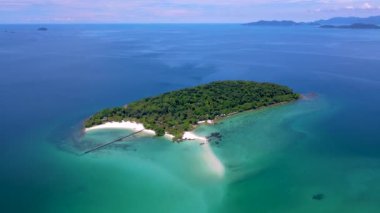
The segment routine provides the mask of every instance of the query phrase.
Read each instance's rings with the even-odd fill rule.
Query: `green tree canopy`
[[[158,136],[160,136],[167,132],[174,135],[177,139],[182,137],[184,131],[192,130],[197,124],[200,121],[222,117],[233,113],[251,110],[280,103],[289,102],[298,99],[299,95],[295,93],[288,87],[270,83],[260,83],[248,81],[218,81],[203,85],[179,90],[166,93],[158,96],[146,98],[129,104],[125,107],[117,107],[103,110],[90,117],[85,123],[86,128],[101,124],[106,122],[126,120],[139,122],[144,124],[145,128],[155,130]]]

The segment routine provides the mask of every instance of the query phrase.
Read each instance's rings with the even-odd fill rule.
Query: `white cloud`
[[[70,20],[80,22],[193,22],[234,22],[249,21],[261,19],[280,19],[311,20],[322,17],[341,16],[351,15],[355,16],[359,15],[363,16],[380,14],[380,0],[0,0],[0,22],[21,21],[28,19],[45,20]]]
[[[361,8],[364,9],[373,9],[374,8],[370,3],[366,2],[362,4]]]

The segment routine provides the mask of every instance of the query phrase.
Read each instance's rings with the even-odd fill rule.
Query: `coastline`
[[[193,131],[194,130],[201,125],[212,125],[216,124],[221,121],[240,114],[250,112],[262,110],[274,107],[292,103],[304,99],[303,96],[299,96],[301,97],[296,100],[288,102],[282,102],[249,110],[241,112],[235,112],[222,116],[217,116],[212,120],[198,121],[197,124],[192,126],[192,130],[184,132],[183,137],[182,135],[182,140],[198,140],[204,142],[208,142],[207,138],[196,135]],[[113,121],[87,128],[83,129],[85,133],[89,131],[103,129],[126,129],[134,131],[142,131],[150,135],[156,135],[156,132],[154,130],[146,129],[142,123],[131,121],[124,121],[119,122]],[[175,136],[166,132],[165,133],[164,137],[172,141]]]
[[[192,132],[185,132],[182,138],[183,140],[192,141],[199,143],[203,152],[202,154],[202,158],[212,173],[219,177],[224,177],[225,169],[223,164],[220,160],[215,154],[210,146],[206,137],[199,136]],[[155,131],[147,129],[145,129],[143,124],[134,122],[126,121],[122,121],[120,122],[107,122],[107,123],[84,129],[85,133],[95,130],[108,129],[126,129],[136,131],[142,131],[147,134],[152,135],[156,135]],[[171,141],[174,137],[173,135],[166,133],[163,137]]]
[[[207,142],[209,140],[205,137],[201,137],[193,133],[193,129],[194,130],[201,125],[212,125],[216,124],[222,120],[244,113],[262,110],[282,105],[293,103],[300,100],[304,99],[304,96],[300,96],[298,99],[290,102],[282,102],[266,106],[264,106],[254,109],[248,110],[241,112],[235,112],[225,115],[216,117],[212,120],[198,121],[197,124],[192,126],[192,130],[184,132],[183,137],[182,135],[182,140],[198,140],[203,142]],[[119,122],[113,121],[83,129],[85,133],[89,131],[103,129],[126,129],[134,131],[142,131],[145,133],[152,135],[156,135],[156,132],[154,130],[146,129],[142,123],[131,121],[124,121]],[[166,132],[163,137],[172,140],[175,136]]]
[[[206,125],[209,124],[216,124],[221,121],[225,119],[231,118],[231,117],[242,114],[243,113],[255,112],[257,111],[269,109],[275,107],[289,104],[294,103],[300,100],[302,100],[301,96],[300,98],[297,99],[292,101],[286,102],[282,102],[274,104],[268,105],[269,106],[264,106],[254,109],[252,109],[240,112],[235,112],[222,116],[218,116],[212,120],[211,119],[212,123],[206,123]],[[194,127],[196,128],[199,126],[197,125]]]
[[[142,131],[147,134],[152,135],[156,135],[156,132],[154,130],[146,129],[143,124],[135,122],[127,121],[116,122],[112,121],[114,122],[109,122],[91,127],[89,128],[85,128],[84,131],[86,133],[90,131],[96,130],[107,129],[126,129],[134,131]],[[184,134],[182,138],[184,140],[197,140],[202,142],[206,142],[208,141],[206,137],[203,137],[199,136],[192,132],[184,132]],[[171,140],[174,138],[174,135],[168,134],[170,133],[165,133],[164,137]]]
[[[89,128],[85,128],[84,131],[86,133],[90,131],[104,129],[126,129],[134,131],[141,131],[141,130],[145,133],[152,135],[153,135],[157,134],[152,130],[149,130],[144,128],[143,124],[142,124],[135,122],[125,121],[117,122],[111,121],[113,122],[109,122],[91,127]]]
[[[225,168],[223,164],[213,151],[208,141],[207,137],[203,137],[196,134],[192,131],[186,131],[183,135],[181,139],[185,141],[194,141],[200,145],[203,152],[202,157],[205,163],[212,172],[219,178],[224,176],[225,172]],[[85,134],[90,131],[104,129],[126,129],[134,131],[142,131],[148,135],[155,136],[156,134],[155,130],[146,129],[142,123],[127,121],[116,122],[112,121],[114,122],[109,122],[99,125],[84,129]],[[292,103],[297,101],[301,99],[301,96],[299,99],[289,102],[283,102],[261,107],[256,109],[249,110],[241,112],[237,112],[231,113],[227,115],[221,116],[217,116],[215,119],[202,121],[197,122],[197,125],[193,125],[192,130],[196,129],[199,125],[211,125],[216,124],[221,121],[239,114],[248,112],[257,111],[278,106]],[[165,132],[165,134],[163,137],[173,142],[175,136]]]

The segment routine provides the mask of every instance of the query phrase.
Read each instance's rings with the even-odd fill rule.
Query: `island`
[[[372,16],[368,17],[336,17],[324,20],[318,20],[314,22],[320,25],[335,25],[333,26],[342,25],[351,25],[357,23],[365,24],[380,25],[380,16]]]
[[[288,20],[276,21],[278,20],[268,21],[262,20],[260,21],[247,23],[243,25],[254,26],[294,26],[302,24],[303,23],[299,23],[292,21]]]
[[[319,26],[322,28],[329,28],[352,29],[378,29],[380,25],[380,16],[371,16],[366,18],[358,17],[336,17],[324,20],[319,20],[308,22],[298,22],[291,20],[263,20],[242,24],[248,26],[265,26],[282,27],[305,26]]]
[[[294,101],[298,99],[301,95],[294,93],[289,87],[271,83],[261,83],[249,81],[218,81],[198,86],[165,93],[161,95],[147,98],[119,107],[105,109],[95,114],[85,121],[85,127],[89,128],[111,122],[133,122],[143,125],[145,129],[153,130],[158,137],[167,134],[173,135],[173,141],[182,141],[185,132],[193,130],[199,125],[205,123],[212,123],[221,118],[244,111],[253,110],[278,104]]]
[[[367,24],[355,23],[357,24],[345,25],[324,25],[320,26],[320,28],[324,28],[337,29],[380,29],[380,26],[372,24]]]

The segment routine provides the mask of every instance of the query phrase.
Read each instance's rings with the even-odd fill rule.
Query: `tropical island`
[[[290,102],[298,99],[300,96],[294,92],[288,87],[271,83],[260,83],[249,81],[218,81],[198,86],[165,93],[161,95],[140,100],[121,107],[105,109],[95,114],[85,121],[85,127],[89,128],[111,122],[134,122],[142,124],[147,129],[153,130],[158,137],[167,134],[173,135],[173,141],[180,141],[186,131],[191,131],[199,125],[206,122],[211,123],[220,118],[237,113],[269,106],[277,104]]]
[[[254,26],[294,26],[303,24],[304,23],[300,23],[289,20],[280,20],[282,21],[275,20],[271,21],[261,20],[260,21],[247,23],[243,25]]]
[[[45,31],[49,30],[45,27],[41,27],[36,30],[40,31]]]
[[[263,20],[247,23],[242,25],[251,26],[266,26],[281,27],[304,26],[318,26],[321,28],[326,28],[349,29],[380,29],[380,16],[372,16],[370,17],[364,17],[366,18],[358,17],[336,17],[324,20],[319,20],[308,22],[298,22],[290,20],[273,20],[269,21],[267,20]]]
[[[324,28],[337,29],[380,29],[380,26],[372,24],[362,24],[356,23],[358,24],[344,25],[324,25],[320,26],[320,28]]]

